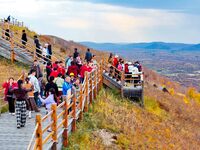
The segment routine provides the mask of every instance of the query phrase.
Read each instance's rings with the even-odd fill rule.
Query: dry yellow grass
[[[148,86],[145,93],[145,108],[143,109],[133,104],[126,99],[122,99],[112,91],[106,89],[101,91],[98,97],[97,101],[95,101],[89,112],[84,115],[84,120],[78,124],[78,129],[70,138],[69,147],[65,150],[71,150],[78,149],[82,150],[86,149],[90,150],[97,149],[112,149],[162,149],[192,149],[197,150],[200,145],[199,135],[200,127],[200,120],[198,119],[200,114],[198,105],[192,104],[188,106],[182,99],[162,92]],[[102,138],[96,132],[103,129],[109,132],[116,134],[115,141],[112,145],[108,146],[104,144]]]

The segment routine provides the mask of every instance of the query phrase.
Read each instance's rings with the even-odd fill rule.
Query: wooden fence
[[[83,118],[83,112],[87,112],[88,110],[89,105],[92,104],[93,100],[95,100],[98,92],[102,86],[102,71],[103,73],[102,63],[100,63],[96,69],[91,72],[90,73],[86,72],[83,84],[81,84],[79,89],[74,89],[72,90],[72,94],[67,96],[68,97],[63,97],[63,102],[59,105],[52,105],[51,111],[46,115],[42,118],[40,114],[39,113],[36,117],[36,124],[31,140],[27,149],[28,150],[39,150],[52,148],[55,149],[57,148],[57,144],[59,139],[62,138],[62,143],[64,147],[67,147],[68,143],[68,136],[70,132],[72,132],[76,131],[76,124],[77,120],[82,120]],[[52,131],[49,134],[47,131],[50,127]],[[50,120],[48,119],[51,118]]]
[[[10,49],[11,53],[10,56],[11,62],[14,62],[15,60],[15,55],[16,55],[15,51],[15,47],[19,48],[22,52],[26,53],[32,57],[32,61],[36,60],[36,59],[42,62],[53,61],[55,61],[60,60],[65,61],[65,59],[61,57],[59,59],[54,55],[51,56],[52,60],[48,59],[50,58],[45,57],[45,60],[43,54],[42,55],[42,50],[36,47],[34,43],[33,44],[33,39],[26,42],[27,41],[22,41],[21,37],[17,34],[13,33],[12,31],[8,32],[4,30],[2,26],[0,26],[0,39],[4,41],[6,43],[10,45]],[[5,34],[7,33],[10,36],[9,39],[5,39],[7,38]],[[26,45],[23,45],[22,42],[26,43]]]
[[[20,21],[19,21],[13,17],[11,17],[11,19],[9,23],[12,25],[22,27],[24,27],[24,22]],[[0,22],[1,24],[5,22],[4,21],[7,19],[0,19]]]
[[[129,83],[131,84],[128,86],[143,86],[143,74],[144,74],[143,72],[139,72],[136,74],[130,74],[126,73],[123,71],[121,71],[115,67],[111,64],[107,63],[104,59],[103,64],[103,69],[106,74],[107,72],[107,75],[114,79],[122,85],[120,86],[126,86],[128,82]],[[142,82],[137,82],[140,81]]]

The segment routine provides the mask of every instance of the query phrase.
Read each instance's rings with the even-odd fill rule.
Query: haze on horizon
[[[176,0],[178,1],[170,0],[166,1],[156,0],[104,0],[0,0],[0,17],[3,18],[8,16],[9,14],[20,20],[24,21],[26,26],[35,31],[41,34],[45,34],[58,36],[68,40],[81,41],[106,42],[146,42],[157,41],[170,42],[193,43],[200,43],[200,1],[196,0]]]

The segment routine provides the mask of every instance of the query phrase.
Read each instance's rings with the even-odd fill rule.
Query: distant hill
[[[139,49],[144,50],[148,50],[146,51],[153,50],[187,50],[200,50],[200,44],[194,45],[196,44],[192,44],[176,43],[170,43],[160,42],[142,43],[103,43],[85,42],[80,42],[80,44],[85,45],[85,46],[100,50],[114,51],[115,50],[119,51],[126,50],[126,51],[131,50]]]
[[[189,46],[182,49],[183,50],[197,51],[200,51],[200,44],[196,44],[196,45]]]

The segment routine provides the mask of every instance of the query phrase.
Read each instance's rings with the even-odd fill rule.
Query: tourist
[[[115,72],[114,77],[115,78],[117,78],[118,74],[117,71],[118,73],[117,68],[119,62],[118,61],[118,55],[115,55],[114,59],[113,60],[113,64],[112,64],[114,67]]]
[[[131,77],[131,72],[130,74],[129,70],[128,66],[129,68],[128,62],[125,62],[124,68],[125,78],[125,79],[129,79],[127,80],[126,81],[126,82],[130,82],[130,80],[129,80]]]
[[[58,89],[58,97],[61,97],[62,96],[62,92],[64,81],[63,77],[62,79],[62,75],[60,72],[57,78],[55,78],[54,83],[57,85]]]
[[[52,65],[53,70],[54,68],[58,68],[58,65],[59,61],[55,61]]]
[[[33,70],[37,71],[36,72],[36,76],[37,80],[41,75],[42,77],[42,72],[40,66],[41,65],[39,65],[37,60],[34,60],[33,65],[31,67],[30,71]]]
[[[5,20],[4,24],[4,28],[5,36],[6,40],[10,40],[10,26],[8,20]]]
[[[36,48],[36,53],[37,57],[41,58],[42,54],[42,52],[40,48],[41,46],[38,38],[36,34],[34,37],[34,41]]]
[[[29,92],[28,92],[26,101],[27,107],[29,111],[28,116],[30,120],[31,118],[31,111],[35,110],[33,111],[38,112],[39,112],[39,111],[36,104],[34,99],[34,95],[33,91]],[[32,85],[29,78],[27,77],[25,80],[24,88],[25,87],[27,89],[31,89],[32,87]]]
[[[3,83],[2,87],[6,90],[4,90],[4,95],[5,95],[4,97],[5,101],[8,101],[8,105],[9,113],[13,115],[15,115],[15,106],[14,102],[15,102],[13,95],[14,94],[10,91],[18,86],[17,85],[17,84],[14,80],[14,78],[10,77],[7,82]]]
[[[7,20],[10,24],[11,18],[10,14],[7,18]]]
[[[96,66],[99,64],[97,64],[96,55],[93,55],[92,59],[92,63]]]
[[[80,68],[80,82],[83,83],[85,75],[85,72],[91,72],[92,70],[92,69],[89,65],[89,63],[84,62],[83,66]]]
[[[75,47],[73,57],[75,60],[78,56],[79,55],[77,47],[76,49]]]
[[[92,52],[91,54],[90,49],[87,49],[87,51],[85,55],[85,60],[88,62],[90,62],[92,58]]]
[[[80,80],[81,79],[77,78],[73,85],[76,89],[76,90],[80,89]]]
[[[39,101],[38,97],[40,93],[40,88],[38,79],[36,77],[36,70],[32,69],[30,72],[30,75],[28,76],[30,80],[30,82],[33,86],[34,90],[34,98],[35,102],[37,105],[38,107],[39,105]]]
[[[71,95],[72,86],[71,81],[71,79],[68,75],[65,79],[65,81],[63,85],[63,91],[62,89],[63,93],[63,96],[67,96]]]
[[[47,95],[48,95],[44,100],[40,95],[39,98],[43,104],[44,104],[46,109],[47,109],[47,113],[49,113],[51,110],[52,105],[55,104],[56,104],[57,97],[55,93],[55,89],[51,88],[51,90],[50,88]],[[48,120],[49,124],[51,124],[51,120],[50,116]],[[52,131],[50,126],[47,131],[50,132]]]
[[[111,52],[110,55],[108,59],[108,67],[110,68],[109,75],[110,76],[112,76],[113,70],[114,69],[112,65],[113,63],[113,54]]]
[[[59,96],[58,89],[58,87],[56,83],[54,83],[54,79],[56,79],[52,76],[50,76],[50,80],[49,81],[46,85],[45,87],[45,91],[44,95],[47,97],[51,88],[53,88],[55,91],[56,96]],[[57,103],[57,98],[56,101]]]
[[[67,71],[69,66],[71,66],[71,62],[73,61],[73,57],[71,55],[66,59],[65,64],[66,71]]]
[[[51,72],[50,77],[54,76],[53,77],[55,78],[58,77],[59,72],[58,72],[57,68],[53,68],[53,70]]]
[[[52,67],[51,62],[47,62],[46,69],[46,78],[48,82],[49,80],[49,78],[52,71]]]
[[[26,98],[27,93],[33,90],[32,88],[28,89],[25,89],[23,86],[23,82],[22,80],[18,80],[18,88],[16,88],[12,90],[16,98],[16,113],[17,123],[17,127],[18,129],[22,127],[25,127],[26,119]]]
[[[71,66],[69,66],[68,70],[67,75],[71,75],[69,74],[73,73],[75,77],[75,79],[78,75],[79,69],[77,65],[76,65],[74,61],[71,62]]]
[[[80,55],[79,53],[76,59],[76,65],[78,66],[79,70],[82,65],[82,61]]]
[[[48,43],[47,50],[48,48],[48,52],[49,56],[48,54],[49,61],[51,61],[52,53],[53,55],[52,51],[52,47],[50,43]]]
[[[74,78],[74,73],[70,73],[71,83],[74,84],[76,80],[75,76]]]
[[[64,65],[62,61],[59,61],[58,66],[58,71],[61,75],[62,73],[62,76],[65,76],[65,69]]]
[[[23,48],[27,47],[26,46],[27,40],[27,36],[25,30],[22,30],[22,35],[21,39]]]
[[[47,64],[45,63],[49,60],[47,60],[48,56],[48,51],[46,43],[42,49],[41,47],[42,51],[43,62],[44,60],[43,64]]]

